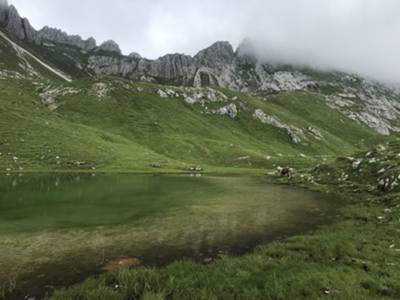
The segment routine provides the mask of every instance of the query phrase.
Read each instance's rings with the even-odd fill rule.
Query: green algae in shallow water
[[[145,262],[156,264],[170,258],[182,258],[187,257],[202,258],[219,253],[242,253],[261,243],[312,228],[316,224],[323,223],[337,204],[325,195],[287,187],[267,184],[260,177],[217,177],[110,175],[93,176],[74,175],[31,176],[2,178],[0,200],[0,250],[2,259],[0,263],[0,281],[17,278],[17,285],[28,289],[33,286],[39,289],[46,285],[62,285],[71,283],[79,277],[100,270],[108,261],[122,257],[138,257]]]

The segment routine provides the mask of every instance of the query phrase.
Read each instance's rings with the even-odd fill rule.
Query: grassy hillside
[[[0,81],[0,171],[57,170],[121,170],[152,171],[151,164],[158,163],[163,167],[158,171],[184,170],[189,165],[201,165],[211,172],[222,167],[232,170],[267,168],[280,164],[298,167],[340,155],[349,154],[383,140],[375,132],[346,118],[327,106],[317,94],[294,92],[260,99],[225,90],[220,91],[227,97],[224,101],[207,103],[203,105],[185,103],[183,94],[194,93],[195,89],[172,87],[179,96],[164,98],[159,95],[159,91],[168,87],[108,78],[90,78],[61,85],[38,81],[5,79]],[[294,144],[285,130],[261,123],[252,116],[256,109],[262,109],[266,114],[278,117],[283,123],[304,129],[305,137],[301,144]],[[209,112],[231,103],[235,104],[239,111],[235,119]],[[319,140],[307,132],[306,127],[318,128],[323,137]]]
[[[0,171],[7,172],[58,170],[153,171],[152,164],[161,164],[159,171],[181,171],[192,165],[200,165],[208,171],[242,172],[273,168],[279,165],[302,167],[330,160],[340,155],[348,155],[384,140],[372,130],[350,120],[328,106],[321,93],[301,92],[290,92],[262,97],[254,97],[222,89],[210,91],[215,99],[207,99],[208,89],[199,90],[188,88],[134,82],[110,77],[93,78],[82,68],[89,55],[74,47],[54,44],[42,46],[18,42],[21,46],[53,68],[62,70],[77,79],[70,83],[64,83],[61,78],[30,57],[17,52],[5,38],[0,37],[0,154]],[[287,127],[301,130],[303,135],[300,143],[294,144],[287,129],[264,124],[252,116],[258,108],[268,116],[277,119]],[[229,104],[235,104],[239,114],[233,119],[214,112]],[[204,93],[202,103],[188,104],[185,98]],[[162,97],[167,90],[175,95]],[[309,129],[316,130],[321,136],[314,135]]]

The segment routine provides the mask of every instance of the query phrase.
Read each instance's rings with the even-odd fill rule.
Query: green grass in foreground
[[[90,279],[83,283],[55,293],[52,299],[246,299],[400,299],[400,245],[398,240],[400,229],[400,195],[398,186],[389,192],[366,192],[365,178],[371,186],[375,186],[380,178],[377,174],[380,165],[369,164],[360,170],[369,169],[363,179],[356,179],[360,169],[353,169],[351,160],[346,163],[339,161],[328,167],[330,171],[324,172],[321,167],[309,174],[300,174],[294,178],[294,182],[324,191],[337,191],[347,202],[337,223],[319,230],[313,234],[290,238],[286,243],[278,242],[258,249],[251,254],[236,258],[226,258],[206,266],[188,262],[176,262],[163,269],[128,269]],[[392,157],[398,154],[395,142],[391,147],[375,151],[369,154],[370,159],[374,157],[380,162],[391,166],[390,173],[385,176],[400,175],[399,161]],[[340,176],[333,180],[329,177],[332,171],[349,174],[349,178],[343,181]],[[319,185],[309,184],[308,181],[319,181]],[[359,155],[364,158],[365,153]]]

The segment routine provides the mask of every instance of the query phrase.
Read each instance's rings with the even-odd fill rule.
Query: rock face
[[[193,58],[189,56],[180,54],[171,54],[162,57],[154,61],[143,59],[139,60],[137,71],[138,73],[136,77],[148,76],[160,81],[176,83],[183,82],[181,83],[185,84],[189,83],[190,78],[192,78],[196,68],[193,62]]]
[[[0,0],[0,25],[5,28],[6,31],[17,39],[26,40],[39,44],[41,44],[47,41],[74,46],[88,51],[93,50],[96,46],[96,42],[92,37],[87,40],[83,40],[79,35],[70,35],[58,29],[51,28],[46,26],[42,30],[37,31],[32,27],[27,19],[21,18],[16,8],[12,5],[9,6],[7,0]]]
[[[229,42],[217,42],[209,47],[199,52],[194,58],[196,60],[197,64],[205,67],[214,68],[219,65],[227,64],[231,64],[234,59],[234,52],[233,48]]]
[[[96,42],[92,37],[87,40],[83,40],[80,36],[76,35],[69,35],[61,30],[52,28],[46,26],[38,31],[36,36],[35,42],[39,43],[43,42],[48,41],[74,46],[88,51],[93,50],[96,46]]]
[[[361,84],[356,88],[352,88],[344,87],[342,93],[326,96],[326,100],[328,104],[356,122],[364,124],[382,135],[389,135],[394,132],[400,132],[400,123],[398,122],[400,119],[400,99],[393,90],[391,90],[377,83],[362,79],[359,79]]]
[[[8,9],[7,18],[6,30],[12,33],[16,36],[16,37],[20,39],[24,39],[25,37],[25,33],[23,24],[22,20],[19,15],[18,12],[15,7],[11,5]]]
[[[123,58],[121,59],[117,57],[111,56],[103,56],[93,55],[89,57],[89,58],[87,67],[92,70],[95,74],[102,75],[118,75],[127,76],[133,72],[137,66],[137,63],[133,59],[129,58]]]
[[[141,80],[154,81],[162,83],[168,83],[200,87],[213,85],[234,88],[239,90],[235,75],[235,70],[233,63],[235,56],[232,46],[227,42],[217,42],[208,48],[201,51],[194,57],[182,54],[170,54],[163,56],[156,60],[151,60],[143,58],[135,53],[127,57],[121,56],[116,58],[104,57],[100,57],[94,53],[89,59],[89,69],[93,70],[95,74],[120,75],[136,80]]]
[[[35,39],[35,31],[27,19],[21,18],[16,8],[12,5],[8,6],[7,1],[2,0],[0,3],[0,24],[10,33],[19,39]]]
[[[220,86],[244,92],[264,92],[268,93],[286,91],[309,90],[318,90],[319,84],[299,71],[277,71],[271,70],[270,66],[257,61],[251,54],[245,53],[243,47],[234,52],[233,47],[227,42],[217,42],[192,57],[181,54],[168,54],[156,60],[148,60],[135,53],[127,57],[123,56],[112,58],[100,57],[95,53],[89,58],[89,67],[95,74],[120,75],[136,80],[143,80],[199,87],[210,86]],[[100,49],[120,53],[119,49],[116,44],[107,45],[107,47],[103,44]]]

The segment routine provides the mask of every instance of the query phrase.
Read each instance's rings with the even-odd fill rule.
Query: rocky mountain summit
[[[143,81],[180,86],[191,86],[196,87],[217,86],[261,97],[271,94],[286,92],[309,92],[318,94],[332,107],[359,123],[367,125],[385,136],[400,131],[400,93],[377,82],[353,75],[332,71],[319,71],[304,67],[278,64],[259,59],[250,41],[246,40],[235,50],[229,42],[217,42],[193,56],[182,54],[168,54],[154,60],[147,59],[134,52],[127,56],[123,55],[118,44],[112,40],[106,41],[98,47],[93,37],[86,40],[77,35],[70,35],[58,29],[47,27],[37,31],[32,27],[27,19],[21,17],[14,6],[8,5],[7,0],[0,0],[0,24],[4,31],[14,40],[41,47],[46,51],[52,51],[49,57],[52,64],[72,77],[99,75],[121,76],[136,81]]]
[[[79,35],[70,35],[58,29],[52,28],[46,26],[37,32],[33,27],[32,27],[27,19],[20,16],[17,9],[12,5],[8,5],[7,0],[0,0],[0,25],[12,36],[20,40],[25,40],[40,45],[47,42],[52,42],[74,46],[87,51],[93,50],[96,46],[96,42],[92,37],[87,40],[83,40]]]

